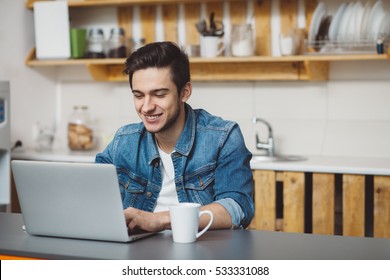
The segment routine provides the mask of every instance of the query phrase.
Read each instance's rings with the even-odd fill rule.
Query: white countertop
[[[34,149],[17,149],[11,152],[11,158],[14,159],[29,160],[48,161],[52,161],[75,162],[94,162],[96,154],[100,151],[95,150],[87,151],[72,151],[68,149],[63,149],[48,151],[38,151]]]
[[[347,157],[312,156],[308,156],[306,160],[301,161],[285,162],[251,162],[252,169],[283,171],[287,171],[329,173],[352,174],[377,175],[390,175],[390,158],[369,158]]]
[[[310,156],[307,156],[307,159],[302,161],[284,162],[251,162],[252,169],[283,171],[311,172],[328,173],[353,174],[376,175],[390,175],[390,158],[369,158],[347,157]],[[49,161],[84,162],[94,162],[96,154],[100,151],[71,151],[67,149],[62,150],[48,151],[41,152],[31,149],[17,149],[11,153],[12,159],[36,160]]]

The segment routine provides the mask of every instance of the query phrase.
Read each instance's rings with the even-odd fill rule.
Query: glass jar
[[[72,150],[90,150],[94,148],[94,133],[89,113],[89,110],[87,106],[74,106],[73,111],[69,118],[68,125],[68,147]]]
[[[88,39],[87,58],[104,58],[106,57],[104,51],[104,34],[102,29],[98,28],[94,28],[89,31]]]
[[[113,58],[123,58],[127,57],[127,50],[125,40],[125,33],[123,29],[124,28],[112,28],[110,33],[110,37],[108,43],[108,49],[109,49],[108,53],[108,57]]]
[[[231,42],[231,51],[233,56],[243,57],[246,56],[250,56],[254,55],[254,45],[253,30],[251,25],[249,24],[235,24],[232,29]]]

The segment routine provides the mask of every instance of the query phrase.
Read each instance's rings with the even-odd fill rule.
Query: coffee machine
[[[0,81],[0,211],[5,211],[10,202],[10,141],[10,87],[9,82],[5,81]]]

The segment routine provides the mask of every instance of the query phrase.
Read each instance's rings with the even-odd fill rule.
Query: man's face
[[[149,68],[137,71],[133,74],[132,81],[132,89],[135,107],[137,112],[144,124],[147,130],[152,133],[173,132],[177,129],[181,129],[180,125],[184,122],[185,115],[184,110],[184,102],[189,98],[184,95],[178,93],[175,85],[171,79],[170,70],[167,66],[166,68]]]

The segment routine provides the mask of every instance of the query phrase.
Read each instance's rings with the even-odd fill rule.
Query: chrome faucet
[[[257,132],[256,134],[256,148],[259,150],[266,150],[267,152],[267,156],[273,157],[274,155],[275,157],[275,147],[272,129],[270,123],[263,119],[254,117],[252,120],[253,125],[254,124],[258,123],[262,123],[266,125],[268,129],[268,142],[266,143],[261,142],[259,136]]]

